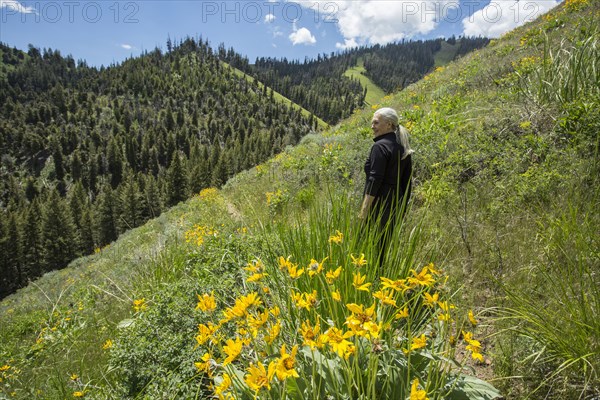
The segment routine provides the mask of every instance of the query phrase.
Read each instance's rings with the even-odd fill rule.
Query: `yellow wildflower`
[[[433,285],[435,282],[432,275],[428,272],[428,268],[424,267],[419,273],[412,269],[410,271],[413,276],[408,278],[408,284],[415,286],[424,286],[428,287]]]
[[[249,262],[245,268],[244,266],[244,270],[245,270],[252,273],[257,273],[263,270],[264,269],[264,265],[260,259],[257,259],[252,262]]]
[[[258,329],[262,328],[268,321],[269,312],[268,310],[261,313],[260,312],[255,316],[251,314],[248,314],[247,319],[247,324],[251,331],[253,337],[256,337],[258,334]]]
[[[289,269],[292,265],[292,263],[290,261],[291,256],[288,256],[285,260],[281,255],[278,259],[279,266],[281,270],[286,269],[290,270]]]
[[[338,354],[339,356],[347,359],[350,354],[354,353],[355,349],[353,344],[346,339],[353,336],[353,332],[349,332],[343,333],[341,330],[334,327],[330,327],[325,334],[326,341],[330,345],[332,350]]]
[[[289,274],[292,279],[296,279],[300,277],[304,272],[304,270],[303,268],[299,269],[297,264],[290,264],[287,269]]]
[[[269,310],[271,314],[275,317],[278,317],[280,314],[280,308],[277,306],[275,306]]]
[[[309,294],[310,293],[298,293],[292,292],[292,298],[298,308],[304,308],[307,310],[309,310],[316,305],[317,301],[317,291],[313,289],[313,292]]]
[[[280,358],[276,362],[276,373],[278,380],[283,381],[290,377],[299,377],[298,372],[294,369],[296,361],[297,347],[298,346],[294,346],[291,353],[286,353],[285,344],[283,344],[281,348],[281,354]]]
[[[265,277],[269,275],[265,273],[255,273],[246,279],[247,283],[257,282],[264,278]]]
[[[334,300],[340,302],[341,300],[341,296],[340,292],[336,290],[336,291],[331,292],[332,298]]]
[[[472,352],[471,356],[472,356],[473,359],[482,363],[484,362],[484,358],[482,354],[478,352]]]
[[[225,317],[224,322],[226,322],[236,318],[241,318],[246,316],[248,308],[252,306],[258,306],[262,304],[257,292],[253,292],[249,294],[236,299],[234,306],[227,309],[223,311]]]
[[[365,260],[364,255],[362,252],[361,255],[358,257],[353,257],[355,256],[351,254],[350,256],[352,260],[352,264],[353,264],[358,268],[359,268],[367,264],[367,261]]]
[[[393,298],[391,293],[380,290],[374,293],[373,296],[374,297],[380,300],[383,305],[391,305],[396,306],[396,302]]]
[[[0,372],[4,372],[9,370],[12,367],[7,364],[4,365],[0,367]]]
[[[398,319],[407,318],[409,317],[409,313],[408,308],[406,305],[403,309],[397,312],[395,318]]]
[[[72,374],[70,377],[71,380],[73,381],[77,381],[79,378],[80,377],[76,374]]]
[[[212,311],[217,308],[216,307],[216,301],[214,295],[214,291],[209,294],[197,295],[198,299],[198,303],[197,304],[196,309],[200,309],[202,311],[208,312]]]
[[[85,392],[83,391],[76,391],[74,392],[73,393],[73,397],[80,398],[85,396]]]
[[[107,339],[105,343],[103,345],[103,350],[107,350],[113,347],[113,343],[111,339]]]
[[[343,240],[343,233],[342,233],[338,230],[336,230],[336,234],[329,237],[329,241],[330,243],[333,242],[337,244],[341,244]]]
[[[427,339],[424,333],[421,336],[417,338],[413,338],[411,342],[410,351],[415,350],[417,350],[426,347],[427,343]]]
[[[410,289],[410,287],[406,285],[406,280],[404,279],[396,280],[392,280],[388,278],[382,277],[379,279],[381,280],[381,284],[384,289],[391,289],[397,292],[400,291],[404,291]]]
[[[223,366],[226,366],[237,358],[241,352],[243,344],[243,341],[236,337],[236,340],[228,339],[225,346],[224,345],[223,350],[227,355],[226,359],[223,362]]]
[[[195,338],[199,346],[205,344],[210,338],[212,342],[214,338],[214,333],[218,330],[219,326],[213,324],[210,321],[207,325],[203,324],[199,324],[198,327],[199,334]]]
[[[281,322],[282,321],[278,320],[277,321],[273,326],[269,328],[267,333],[265,336],[265,340],[268,344],[272,344],[279,335],[281,331]]]
[[[468,313],[468,318],[470,322],[473,326],[475,326],[479,323],[478,322],[475,318],[472,310],[469,310]]]
[[[357,290],[362,291],[366,291],[368,292],[371,285],[371,283],[364,283],[366,279],[366,276],[362,276],[359,271],[357,274],[353,274],[353,285]]]
[[[221,382],[218,386],[214,387],[214,392],[217,396],[221,397],[224,393],[226,391],[232,386],[232,381],[229,375],[230,374],[224,373],[222,377],[222,381]]]
[[[312,277],[317,274],[321,273],[323,270],[323,264],[327,259],[329,257],[325,257],[320,263],[314,259],[311,259],[311,261],[307,268],[309,276]]]
[[[267,371],[263,364],[259,361],[255,366],[252,362],[248,369],[249,374],[246,374],[245,381],[250,388],[256,392],[260,391],[262,388],[266,388],[268,391],[271,388],[270,383],[275,373],[276,364],[273,360],[269,365]]]
[[[425,292],[424,295],[425,299],[424,304],[425,305],[428,307],[432,307],[436,305],[439,299],[439,293],[434,293],[433,296],[431,295],[427,292]]]
[[[134,310],[135,312],[139,312],[143,311],[147,308],[147,304],[146,303],[145,298],[141,298],[143,299],[138,299],[134,300],[133,305]]]
[[[304,340],[303,344],[309,346],[312,350],[316,347],[320,347],[318,343],[315,340],[318,336],[320,329],[320,325],[318,320],[314,326],[311,325],[310,320],[307,320],[301,324],[300,333]]]
[[[199,370],[197,371],[206,373],[209,377],[212,376],[212,367],[214,362],[210,353],[205,353],[201,358],[201,362],[195,362],[194,365]]]
[[[342,271],[342,267],[340,266],[335,270],[329,270],[326,274],[326,281],[328,284],[332,284],[340,275]]]
[[[419,389],[419,381],[418,379],[414,379],[412,383],[411,388],[410,396],[409,400],[428,400],[427,394],[425,390]]]

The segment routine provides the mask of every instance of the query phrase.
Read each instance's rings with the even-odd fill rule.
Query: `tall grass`
[[[503,317],[512,322],[510,329],[517,335],[526,340],[534,351],[523,361],[533,370],[537,370],[541,377],[537,386],[528,394],[528,398],[536,398],[541,391],[557,398],[589,398],[600,395],[600,238],[598,234],[599,221],[597,214],[599,193],[597,189],[589,194],[577,194],[564,205],[558,204],[553,206],[563,208],[562,213],[544,214],[540,217],[538,240],[545,244],[544,261],[528,268],[527,274],[530,278],[530,284],[522,287],[504,286],[510,304],[502,312]]]
[[[464,320],[467,313],[454,309],[443,275],[427,258],[431,255],[424,252],[422,228],[417,224],[410,229],[399,222],[389,240],[388,250],[380,269],[378,265],[381,233],[362,224],[356,217],[355,207],[342,192],[327,202],[322,202],[305,212],[297,211],[265,224],[265,234],[272,244],[260,258],[250,260],[246,268],[245,294],[226,305],[221,318],[213,312],[224,301],[208,293],[202,294],[199,307],[206,311],[206,321],[201,325],[196,339],[204,354],[197,367],[212,380],[215,394],[224,398],[313,399],[321,398],[344,399],[415,398],[420,395],[433,399],[492,399],[500,396],[492,386],[465,374],[466,368],[454,359],[462,333],[474,356],[481,357],[479,343],[472,336],[472,325]]]
[[[564,38],[557,49],[552,48],[547,37],[544,43],[544,51],[538,68],[522,79],[521,89],[527,96],[535,99],[538,104],[543,105],[553,103],[564,105],[576,100],[584,100],[587,96],[600,96],[600,34],[597,27],[591,33],[583,39],[572,42]]]

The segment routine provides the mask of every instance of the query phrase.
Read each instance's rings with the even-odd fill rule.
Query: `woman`
[[[359,218],[363,220],[369,217],[378,219],[383,234],[381,243],[380,264],[388,234],[392,231],[398,212],[403,215],[411,193],[412,158],[411,154],[415,151],[410,148],[407,130],[398,124],[398,116],[395,110],[391,108],[381,108],[374,113],[371,126],[374,138],[374,143],[365,164],[366,182],[364,192],[364,197],[359,215]]]

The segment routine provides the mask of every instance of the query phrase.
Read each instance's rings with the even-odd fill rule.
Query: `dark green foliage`
[[[68,264],[75,256],[77,251],[75,229],[64,199],[61,198],[57,190],[52,190],[49,195],[45,203],[42,213],[41,230],[41,234],[43,246],[43,265],[44,271],[50,271],[62,268]]]

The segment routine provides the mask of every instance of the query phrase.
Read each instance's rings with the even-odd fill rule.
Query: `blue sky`
[[[0,41],[23,50],[30,44],[41,49],[47,48],[58,49],[64,55],[71,54],[76,60],[83,59],[90,65],[97,66],[120,62],[127,58],[158,47],[165,49],[167,38],[178,40],[187,36],[207,38],[214,47],[222,43],[249,57],[251,62],[262,56],[301,60],[359,45],[383,44],[404,39],[424,39],[455,35],[481,35],[496,38],[505,32],[534,18],[559,4],[561,0],[356,0],[331,1],[309,0],[133,0],[129,1],[107,0],[86,1],[68,0],[0,0]]]

